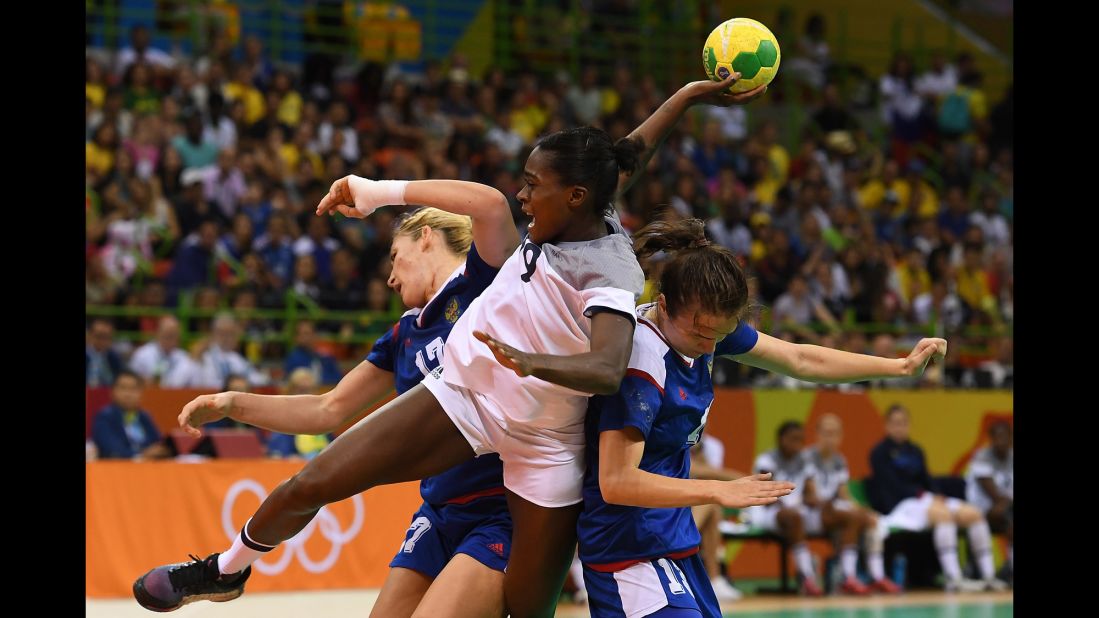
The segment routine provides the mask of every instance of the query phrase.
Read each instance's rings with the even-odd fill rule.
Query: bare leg
[[[257,543],[273,546],[292,537],[309,523],[322,506],[344,499],[378,485],[417,480],[444,471],[475,456],[473,450],[430,392],[422,385],[417,385],[362,421],[341,436],[297,474],[276,488],[262,504],[248,525],[247,535]]]
[[[454,556],[432,584],[416,608],[414,618],[501,618],[505,617],[504,604],[504,573],[490,568],[466,554],[459,553]]]
[[[432,584],[432,579],[426,575],[417,571],[400,567],[391,568],[370,614],[370,618],[407,618],[411,616]]]
[[[583,503],[557,508],[543,507],[530,502],[508,490],[507,499],[513,522],[512,548],[505,583],[507,606],[512,618],[537,618],[553,616],[556,608],[556,602],[561,591],[576,545],[576,524]]]
[[[718,526],[721,510],[720,505],[697,505],[692,508],[692,514],[701,537],[700,552],[707,575],[712,579],[720,575],[720,569],[717,556],[721,540],[721,536]]]

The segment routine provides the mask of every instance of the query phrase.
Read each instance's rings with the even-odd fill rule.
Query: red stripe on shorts
[[[612,563],[596,564],[584,564],[589,568],[598,572],[610,573],[622,571],[636,564],[661,558],[665,558],[677,560],[691,556],[699,551],[698,545],[689,549],[657,557],[626,560]]]

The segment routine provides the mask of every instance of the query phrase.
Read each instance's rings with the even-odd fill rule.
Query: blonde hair
[[[422,237],[423,228],[428,227],[437,232],[442,234],[448,248],[454,253],[460,256],[465,256],[469,251],[472,241],[472,221],[470,217],[451,213],[430,207],[424,207],[403,216],[398,220],[394,236],[406,236],[414,240]]]
[[[316,378],[310,369],[303,367],[299,367],[289,374],[287,379],[286,390],[291,391],[296,389],[305,390],[313,390],[316,386]]]

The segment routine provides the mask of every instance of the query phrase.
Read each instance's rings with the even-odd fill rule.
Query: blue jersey
[[[661,557],[682,557],[697,549],[700,539],[690,508],[647,508],[607,504],[603,499],[599,486],[599,433],[633,426],[644,436],[645,446],[639,469],[667,477],[687,479],[690,471],[690,448],[700,440],[714,396],[711,378],[712,355],[691,359],[675,352],[653,323],[639,316],[652,305],[638,307],[638,325],[635,331],[633,349],[626,375],[617,394],[591,397],[586,419],[587,463],[583,489],[584,507],[578,523],[579,556],[585,565],[599,571],[617,571],[643,560]],[[745,353],[755,346],[759,334],[749,325],[742,323],[718,345],[714,353],[729,356]]]
[[[473,245],[470,249],[465,264],[457,269],[424,308],[410,310],[384,335],[376,341],[367,359],[377,367],[394,373],[397,393],[403,393],[419,383],[426,375],[441,364],[444,344],[454,324],[468,307],[492,282],[498,271],[483,261]],[[430,504],[463,503],[480,496],[503,494],[502,464],[497,453],[483,455],[440,474],[422,480],[420,489],[423,500]]]

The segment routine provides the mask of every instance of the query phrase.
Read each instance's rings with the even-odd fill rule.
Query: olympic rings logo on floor
[[[281,544],[285,548],[277,562],[270,564],[261,559],[253,563],[254,568],[266,575],[276,575],[282,573],[296,556],[303,567],[311,573],[325,573],[335,565],[343,546],[353,540],[362,529],[365,511],[361,495],[354,495],[351,499],[354,506],[354,515],[351,525],[345,530],[341,529],[340,523],[327,507],[321,508],[317,515],[298,534]],[[258,497],[261,502],[267,497],[268,493],[263,485],[252,479],[242,479],[233,484],[228,491],[224,500],[222,510],[222,527],[228,539],[234,540],[241,529],[232,520],[233,507],[240,493],[249,492]],[[318,527],[322,536],[333,545],[323,560],[315,561],[306,553],[305,544],[312,536]]]

